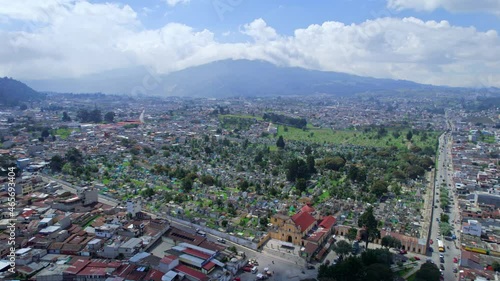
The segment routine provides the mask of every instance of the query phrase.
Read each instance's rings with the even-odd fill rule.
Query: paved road
[[[440,187],[444,185],[449,192],[449,194],[453,201],[448,215],[450,216],[450,222],[454,227],[453,233],[457,233],[457,226],[453,223],[458,217],[458,212],[455,207],[457,199],[454,197],[454,193],[451,187],[453,186],[451,159],[451,138],[449,134],[445,133],[439,138],[439,151],[435,184],[435,193],[434,206],[433,211],[431,233],[431,239],[435,242],[430,246],[433,248],[432,259],[438,266],[442,264],[444,267],[443,275],[445,281],[457,280],[456,274],[452,272],[456,264],[452,262],[454,257],[459,257],[460,253],[459,249],[455,246],[455,241],[450,241],[444,240],[444,237],[439,235],[439,223],[437,220],[444,211],[438,202],[440,191],[439,192]],[[443,240],[445,248],[445,252],[441,253],[438,251],[437,240],[439,239]],[[443,254],[445,263],[440,263],[439,254]]]
[[[317,278],[317,269],[309,270],[305,269],[305,264],[303,260],[297,256],[290,256],[292,255],[278,253],[274,254],[270,251],[263,250],[262,252],[253,250],[230,241],[226,241],[225,246],[235,246],[238,251],[244,251],[246,255],[247,259],[254,258],[259,262],[258,268],[261,273],[265,267],[269,268],[269,270],[274,271],[274,275],[269,280],[284,281],[296,281],[307,278]],[[196,230],[190,226],[174,221],[170,221],[171,225],[184,231],[195,234]],[[252,281],[256,279],[255,274],[238,271],[238,276],[244,281]],[[207,233],[207,239],[213,242],[216,242],[218,237]]]

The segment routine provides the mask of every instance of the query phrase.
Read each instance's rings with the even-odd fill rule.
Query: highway
[[[452,170],[451,149],[452,139],[450,133],[444,133],[439,139],[439,152],[437,160],[437,167],[434,190],[434,202],[432,218],[431,233],[430,239],[432,239],[434,243],[429,246],[433,248],[432,259],[437,266],[443,265],[444,267],[443,276],[445,281],[457,280],[457,274],[453,272],[453,269],[457,267],[457,263],[453,263],[453,258],[460,258],[460,252],[458,242],[445,240],[444,236],[440,235],[439,223],[438,220],[445,211],[440,206],[439,200],[440,196],[440,187],[444,187],[448,190],[451,204],[448,214],[450,218],[449,221],[453,228],[452,233],[457,234],[458,236],[459,229],[455,222],[459,217],[459,213],[457,205],[457,199],[452,187],[454,186],[452,175]],[[445,252],[441,253],[438,251],[437,242],[438,239],[442,239],[445,247]],[[440,254],[443,254],[444,258],[444,263],[440,263]]]

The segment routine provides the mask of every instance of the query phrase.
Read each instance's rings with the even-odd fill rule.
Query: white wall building
[[[462,227],[462,233],[480,237],[481,235],[481,224],[476,220],[468,220],[468,223],[464,223]]]

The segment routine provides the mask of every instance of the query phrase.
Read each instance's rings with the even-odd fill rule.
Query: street
[[[452,142],[450,133],[444,133],[439,139],[439,152],[434,190],[434,204],[432,217],[431,232],[430,238],[433,242],[433,244],[429,246],[433,248],[432,259],[438,267],[442,264],[444,267],[443,275],[445,281],[457,280],[457,274],[453,273],[453,269],[457,267],[457,263],[452,262],[454,257],[460,259],[460,251],[458,245],[460,237],[458,237],[459,231],[459,226],[454,223],[459,218],[459,214],[457,200],[452,188],[454,185],[452,175],[451,142]],[[449,209],[449,220],[450,224],[453,228],[452,233],[457,234],[457,240],[446,241],[443,235],[440,235],[440,229],[438,220],[445,211],[440,206],[439,200],[440,189],[443,185],[449,192],[450,200],[452,203]],[[440,253],[438,249],[438,242],[439,238],[443,241],[445,252]],[[440,262],[439,254],[443,254],[444,258],[444,263]]]

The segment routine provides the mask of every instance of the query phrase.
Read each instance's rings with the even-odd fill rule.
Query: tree
[[[276,145],[278,148],[283,149],[285,148],[285,144],[284,140],[282,136],[279,136],[278,141],[277,139]]]
[[[306,146],[304,153],[309,156],[309,154],[310,156],[312,152],[312,148],[310,146]]]
[[[50,163],[51,170],[55,172],[59,172],[61,171],[64,164],[64,160],[61,156],[57,155],[56,155],[51,158]]]
[[[108,123],[114,123],[114,121],[115,113],[113,112],[107,112],[104,117],[104,120]]]
[[[296,188],[297,190],[300,194],[306,190],[307,184],[305,179],[303,178],[298,178],[296,182]]]
[[[380,281],[393,280],[394,276],[394,274],[390,267],[386,265],[379,263],[375,263],[370,265],[365,268],[364,273],[365,273],[364,280],[376,281]]]
[[[75,166],[79,166],[82,164],[83,158],[82,154],[81,153],[77,148],[73,147],[69,148],[65,155],[65,160],[69,162],[73,165]]]
[[[353,241],[357,238],[358,233],[358,229],[353,227],[351,227],[348,231],[345,236],[348,240]]]
[[[192,189],[193,185],[193,179],[189,177],[186,176],[183,180],[182,183],[182,188],[185,193],[189,193]]]
[[[449,216],[447,214],[443,213],[441,213],[440,218],[441,216],[440,220],[441,218],[441,222],[446,223],[450,222],[449,221]]]
[[[44,138],[45,138],[49,137],[50,133],[48,129],[46,128],[45,127],[41,133],[41,137]]]
[[[294,181],[298,178],[301,178],[308,179],[310,176],[306,162],[301,159],[295,158],[291,160],[291,161],[287,163],[286,168],[287,169],[286,173],[286,177],[288,181]]]
[[[345,256],[345,255],[349,254],[352,250],[352,245],[346,241],[344,240],[339,240],[341,241],[336,242],[333,247],[333,251],[334,251],[339,255]]]
[[[492,264],[493,270],[497,272],[500,271],[500,263],[498,261],[494,261]]]
[[[388,191],[386,182],[382,180],[377,180],[372,186],[371,190],[375,195],[379,197],[381,196]]]
[[[206,185],[210,186],[214,185],[215,181],[215,179],[210,175],[203,175],[200,180],[201,180],[202,183]]]
[[[238,188],[243,192],[248,190],[249,186],[249,184],[247,180],[241,180],[238,185]]]
[[[62,168],[62,172],[66,174],[71,174],[72,172],[73,167],[72,166],[70,162],[68,162],[64,164]]]
[[[62,121],[65,122],[71,122],[72,120],[68,114],[67,112],[63,112]]]
[[[310,155],[308,155],[306,159],[307,169],[309,174],[313,174],[316,173],[315,162],[314,156]]]
[[[318,166],[323,166],[324,168],[333,170],[337,171],[341,168],[345,166],[346,160],[339,156],[334,156],[336,157],[327,157],[319,161],[318,162]]]
[[[363,227],[362,236],[361,234],[362,240],[366,242],[366,248],[368,248],[369,241],[373,241],[375,239],[379,237],[380,233],[378,229],[377,230],[378,223],[373,214],[373,207],[368,207],[358,220],[358,225],[359,227]]]
[[[440,272],[438,268],[435,264],[431,263],[426,263],[422,264],[420,269],[416,272],[414,281],[439,281],[440,277]]]
[[[406,135],[406,139],[409,141],[411,141],[413,136],[413,134],[411,130],[410,129]]]

